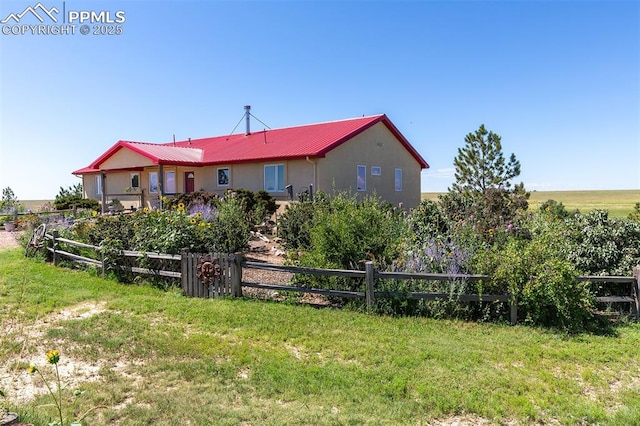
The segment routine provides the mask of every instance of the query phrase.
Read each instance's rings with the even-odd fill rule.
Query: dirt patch
[[[9,232],[3,229],[0,233],[0,250],[4,249],[21,247],[17,239],[21,236],[21,231]]]
[[[104,302],[85,302],[51,314],[36,321],[32,324],[23,326],[19,329],[12,330],[17,339],[21,339],[22,351],[15,356],[5,360],[4,365],[0,366],[0,388],[4,390],[9,400],[18,404],[30,401],[37,395],[47,393],[47,388],[38,374],[29,374],[26,368],[29,365],[34,365],[41,369],[45,377],[50,377],[53,371],[47,368],[45,353],[49,350],[57,348],[47,346],[43,338],[48,328],[57,326],[60,321],[69,320],[81,320],[98,314],[106,310]],[[57,364],[61,380],[66,386],[72,389],[83,383],[98,380],[100,377],[98,373],[102,365],[96,364],[91,364],[72,358],[61,350],[61,361]]]

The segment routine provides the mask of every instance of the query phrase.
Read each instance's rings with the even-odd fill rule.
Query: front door
[[[194,172],[185,172],[185,193],[190,193],[194,192]]]

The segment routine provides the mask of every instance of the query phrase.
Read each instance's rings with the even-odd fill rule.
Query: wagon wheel
[[[44,246],[44,241],[46,230],[46,224],[42,224],[35,228],[33,234],[30,239],[25,248],[25,256],[30,257],[36,254],[37,250]]]

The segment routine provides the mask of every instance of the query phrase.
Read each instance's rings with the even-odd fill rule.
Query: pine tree
[[[520,175],[520,164],[512,152],[507,164],[502,151],[501,138],[498,134],[486,130],[483,123],[476,132],[467,134],[464,147],[458,149],[458,154],[454,161],[456,180],[452,187],[453,191],[468,195],[485,195],[489,189],[509,190],[511,186],[510,180]]]
[[[511,180],[520,175],[520,163],[512,153],[507,162],[502,150],[501,137],[481,125],[476,132],[467,134],[464,147],[458,149],[458,154],[454,160],[455,172],[455,182],[444,197],[440,199],[450,214],[466,217],[473,228],[484,239],[492,244],[494,232],[511,222],[519,211],[527,210],[529,194],[522,183],[512,186]]]

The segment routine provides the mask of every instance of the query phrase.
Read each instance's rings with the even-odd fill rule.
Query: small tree
[[[454,161],[456,182],[451,186],[455,192],[474,195],[483,194],[492,189],[508,189],[512,186],[510,180],[520,175],[520,163],[512,153],[507,163],[502,151],[501,138],[498,134],[486,130],[483,123],[476,132],[467,134],[464,147],[458,149],[458,154]]]
[[[60,190],[54,201],[54,207],[58,210],[63,210],[70,209],[74,207],[83,208],[97,209],[99,204],[97,200],[87,199],[83,199],[83,188],[81,183],[66,188],[60,187]]]
[[[18,204],[18,200],[13,191],[10,187],[5,187],[2,192],[2,199],[0,202],[0,210],[10,210],[16,208]]]
[[[485,239],[492,240],[493,230],[513,220],[518,211],[526,210],[528,206],[527,200],[529,196],[522,183],[513,186],[511,180],[520,175],[520,163],[512,152],[507,162],[502,151],[501,138],[498,134],[487,130],[482,124],[476,132],[467,134],[464,147],[458,149],[458,154],[454,160],[455,172],[455,182],[449,191],[451,195],[449,204],[455,207],[455,212],[449,212],[456,216],[462,214],[469,220],[475,231]]]

